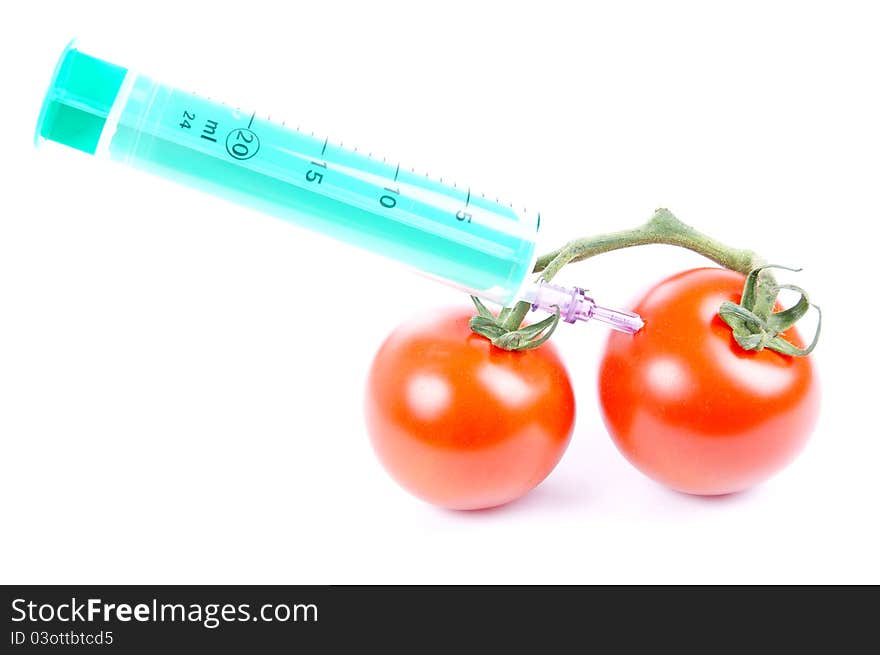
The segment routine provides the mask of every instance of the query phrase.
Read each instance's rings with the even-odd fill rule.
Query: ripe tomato
[[[393,478],[408,491],[428,502],[451,509],[479,509],[500,505],[525,495],[552,471],[567,447],[574,425],[575,401],[568,375],[553,345],[547,343],[531,351],[511,352],[496,348],[486,339],[471,332],[468,322],[472,312],[464,309],[451,309],[434,314],[427,322],[409,322],[397,328],[380,347],[369,372],[366,400],[367,427],[377,456]]]
[[[600,365],[599,392],[605,423],[616,445],[631,463],[652,479],[682,492],[710,495],[740,491],[762,481],[787,465],[803,447],[817,419],[819,404],[818,381],[810,358],[789,357],[770,350],[745,352],[734,340],[730,328],[717,316],[718,308],[724,300],[739,302],[745,277],[727,270],[706,268],[687,271],[669,278],[652,287],[633,309],[644,318],[646,325],[637,335],[611,334]],[[799,347],[804,345],[794,328],[783,335]]]

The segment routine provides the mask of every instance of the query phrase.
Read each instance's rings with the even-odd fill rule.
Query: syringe
[[[429,276],[501,305],[521,299],[552,313],[557,306],[564,321],[597,319],[620,331],[635,333],[643,324],[636,314],[600,307],[579,288],[569,289],[531,281],[540,216],[490,200],[468,188],[445,184],[399,166],[336,145],[328,139],[308,135],[232,107],[186,92],[82,52],[72,42],[62,53],[45,96],[36,129],[36,141],[49,140],[161,175],[397,260]]]

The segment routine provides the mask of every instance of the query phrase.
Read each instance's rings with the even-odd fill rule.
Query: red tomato
[[[380,347],[370,370],[366,398],[367,427],[377,456],[393,478],[408,491],[432,504],[453,509],[479,509],[500,505],[521,497],[536,486],[552,471],[567,447],[574,426],[575,402],[569,378],[554,346],[547,343],[532,351],[512,352],[496,348],[486,339],[471,332],[468,321],[473,312],[462,309],[450,309],[433,314],[428,321],[407,323],[397,328]]]
[[[745,277],[727,270],[706,268],[687,271],[666,279],[649,290],[633,309],[645,319],[645,327],[635,335],[612,333],[601,361],[599,380],[600,399],[606,425],[619,450],[642,472],[662,484],[683,492],[710,495],[740,491],[766,479],[790,463],[804,445],[817,420],[819,404],[818,382],[810,357],[788,357],[768,349],[746,352],[734,340],[730,329],[716,314],[723,300],[739,302]],[[804,345],[794,328],[783,335],[800,348]]]

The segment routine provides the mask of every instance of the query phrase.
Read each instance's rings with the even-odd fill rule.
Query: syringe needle
[[[604,323],[616,330],[633,334],[639,331],[644,325],[643,319],[637,314],[630,312],[603,307],[594,303],[589,317]]]

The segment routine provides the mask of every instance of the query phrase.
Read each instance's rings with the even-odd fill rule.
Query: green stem
[[[561,248],[538,258],[533,272],[540,272],[543,280],[549,281],[568,263],[584,260],[599,254],[635,246],[653,244],[663,244],[683,247],[698,253],[726,268],[746,274],[765,262],[752,250],[732,248],[700,232],[676,218],[668,209],[657,209],[648,222],[637,228],[604,234],[572,241]],[[529,302],[520,301],[511,310],[504,323],[505,329],[514,330],[521,325],[530,308]]]

